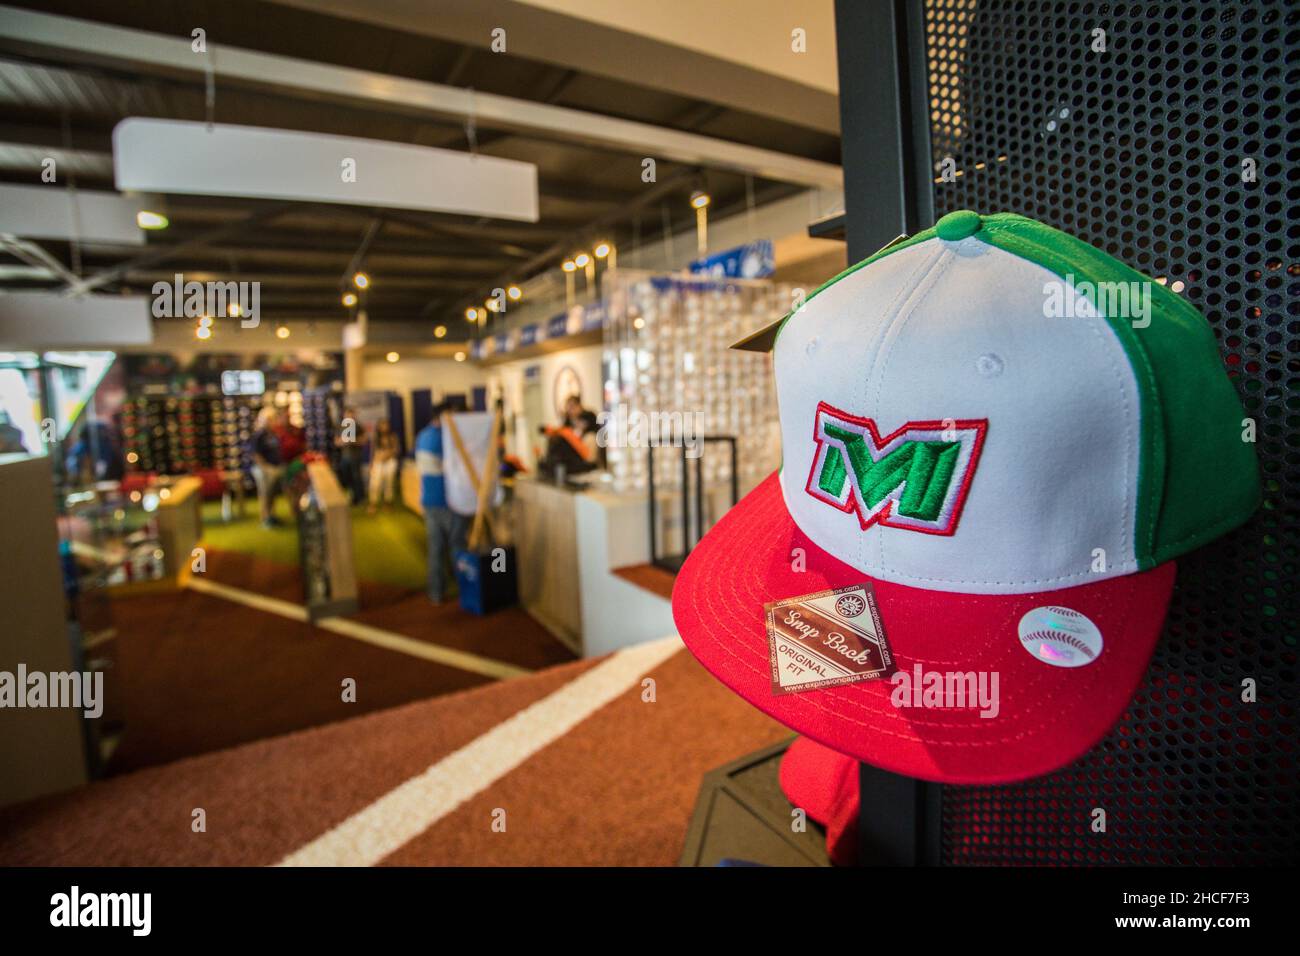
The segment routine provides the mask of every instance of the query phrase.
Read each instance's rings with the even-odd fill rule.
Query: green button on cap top
[[[980,214],[970,210],[958,210],[943,216],[936,224],[936,232],[939,238],[950,241],[958,241],[968,237],[979,231],[982,225]]]

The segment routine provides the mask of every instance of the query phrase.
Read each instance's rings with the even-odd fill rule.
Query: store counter
[[[615,569],[646,563],[650,553],[646,495],[622,494],[598,488],[578,491],[537,480],[516,479],[514,509],[520,600],[525,609],[555,636],[583,657],[595,656],[675,632],[669,601],[614,574]]]
[[[156,512],[159,540],[164,556],[164,574],[172,584],[179,584],[189,576],[193,551],[202,537],[202,481],[196,477],[188,476],[176,480],[160,488],[158,508]]]

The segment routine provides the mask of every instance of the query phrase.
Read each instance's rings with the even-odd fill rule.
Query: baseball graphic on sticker
[[[1023,647],[1038,660],[1053,666],[1071,668],[1085,666],[1099,657],[1103,648],[1102,634],[1091,620],[1079,612],[1060,606],[1043,606],[1031,610],[1022,617],[1018,626],[1019,637]]]
[[[850,593],[842,595],[835,601],[835,610],[842,618],[853,618],[861,615],[866,609],[866,601],[858,595]]]

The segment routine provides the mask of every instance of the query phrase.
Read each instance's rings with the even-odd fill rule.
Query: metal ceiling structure
[[[202,120],[343,135],[462,150],[534,163],[539,168],[540,222],[528,223],[365,207],[174,195],[163,197],[170,228],[150,233],[144,249],[42,241],[49,270],[34,269],[30,248],[22,270],[0,269],[0,289],[66,287],[67,272],[77,273],[79,288],[141,293],[179,271],[195,279],[261,280],[264,320],[346,321],[352,313],[340,301],[346,276],[361,263],[374,281],[363,302],[371,323],[407,326],[415,338],[430,337],[434,323],[446,324],[451,338],[466,338],[465,302],[479,302],[500,281],[521,283],[558,265],[566,250],[605,237],[617,243],[656,241],[666,220],[677,229],[694,220],[687,199],[694,188],[707,188],[717,214],[744,207],[748,185],[759,204],[811,187],[839,184],[839,137],[809,125],[513,55],[260,0],[157,3],[49,0],[0,6],[0,182],[39,184],[42,160],[53,156],[65,181],[80,189],[113,189],[111,131],[126,116]],[[205,29],[209,53],[195,54],[189,37],[196,26]],[[656,183],[642,182],[642,160],[656,159]]]

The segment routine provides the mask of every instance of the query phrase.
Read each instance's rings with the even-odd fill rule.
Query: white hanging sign
[[[458,151],[342,136],[222,124],[132,117],[119,122],[113,133],[115,179],[118,190],[150,190],[154,192],[323,202],[433,211],[534,222],[538,220],[537,167],[529,163]]]

